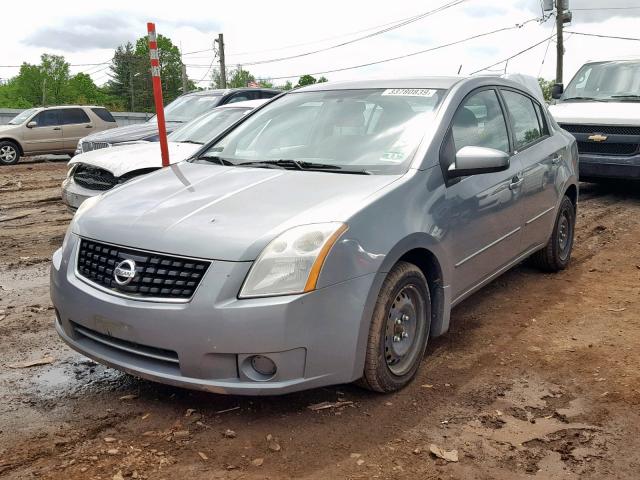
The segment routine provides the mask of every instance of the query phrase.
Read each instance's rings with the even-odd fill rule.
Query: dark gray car
[[[165,107],[165,116],[167,133],[171,133],[175,129],[218,106],[236,102],[271,98],[281,93],[279,90],[266,88],[236,88],[198,91],[182,95]],[[154,116],[145,123],[129,125],[110,130],[110,132],[99,132],[83,138],[79,141],[75,154],[78,154],[129,142],[144,141],[158,141],[158,130],[156,118]]]
[[[421,78],[320,84],[292,91],[251,113],[233,129],[204,147],[194,158],[133,181],[81,205],[60,248],[53,256],[51,291],[58,333],[69,345],[97,361],[154,381],[219,393],[274,394],[357,380],[374,391],[389,392],[403,387],[416,375],[429,339],[448,331],[451,308],[528,256],[546,272],[567,268],[572,249],[578,192],[576,140],[558,127],[542,104],[517,83],[492,77]]]

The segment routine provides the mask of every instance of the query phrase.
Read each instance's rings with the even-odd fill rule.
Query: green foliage
[[[291,81],[287,80],[284,85],[277,87],[278,88],[282,90],[287,91],[293,89],[293,86]]]
[[[163,97],[165,105],[182,94],[182,62],[179,49],[172,42],[169,38],[159,34],[157,38],[158,51]],[[143,106],[137,110],[154,111],[153,90],[150,69],[150,63],[148,37],[144,36],[136,41],[134,53],[135,57],[146,60],[132,63],[132,67],[137,74],[136,78],[142,88],[138,89],[139,93],[135,93],[135,103]],[[192,81],[187,89],[191,90],[195,87]]]
[[[552,100],[551,91],[552,88],[555,82],[550,80],[546,80],[543,78],[538,78],[538,81],[544,97],[545,101],[549,102]]]
[[[232,71],[230,76],[227,76],[227,88],[242,88],[247,87],[250,82],[256,82],[255,76],[248,71],[243,69],[241,66],[236,69]]]
[[[320,76],[322,77],[318,78],[317,83],[321,83],[328,82],[328,79],[324,76]]]
[[[311,85],[317,83],[317,79],[311,75],[306,74],[300,77],[297,84],[296,83],[296,88],[304,86]]]

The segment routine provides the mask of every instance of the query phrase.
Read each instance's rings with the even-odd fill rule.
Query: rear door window
[[[90,123],[90,119],[84,110],[80,108],[67,108],[62,110],[62,121],[64,125],[79,124]]]
[[[91,111],[102,120],[106,122],[115,123],[116,123],[116,120],[108,110],[104,108],[91,108]]]

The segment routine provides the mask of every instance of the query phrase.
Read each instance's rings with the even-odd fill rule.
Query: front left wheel
[[[399,262],[391,270],[383,282],[373,314],[369,335],[363,377],[360,382],[363,387],[379,392],[393,392],[405,387],[414,377],[419,367],[425,351],[429,334],[431,311],[430,295],[427,281],[421,270],[411,263]]]
[[[10,141],[2,141],[0,144],[0,165],[12,165],[18,162],[20,157],[20,153],[17,145]]]

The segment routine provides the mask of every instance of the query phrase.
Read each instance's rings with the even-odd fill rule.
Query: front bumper
[[[72,177],[67,177],[62,184],[62,202],[72,211],[76,211],[84,201],[89,198],[104,193],[101,191],[91,190],[77,184]]]
[[[72,235],[63,252],[59,250],[54,255],[51,273],[51,294],[57,317],[56,328],[63,340],[76,350],[101,363],[146,379],[177,386],[227,394],[263,395],[280,394],[327,385],[351,382],[361,377],[372,306],[365,301],[374,283],[382,280],[374,273],[301,295],[239,300],[236,296],[250,266],[248,262],[213,261],[192,299],[186,303],[152,302],[120,297],[97,289],[75,275],[75,264],[78,236]],[[252,355],[265,355],[277,365],[277,371],[272,378],[257,375],[249,363]]]
[[[579,154],[579,173],[581,179],[602,178],[640,180],[640,155],[626,156],[615,156],[599,155]]]

